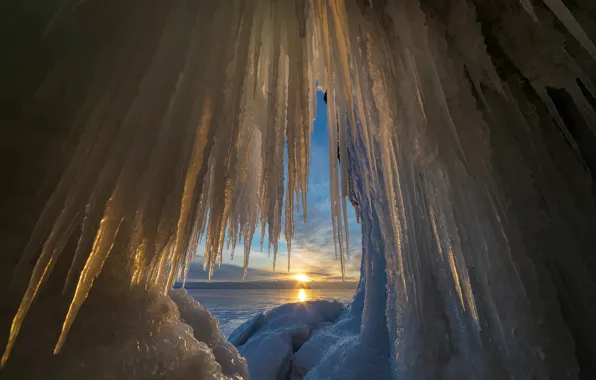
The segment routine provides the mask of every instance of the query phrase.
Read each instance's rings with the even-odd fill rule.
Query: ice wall
[[[365,232],[363,269],[376,274],[374,285],[365,274],[361,333],[387,329],[394,378],[594,378],[596,349],[595,238],[592,232],[596,225],[592,171],[596,169],[594,100],[596,9],[590,0],[423,0],[248,0],[212,1],[104,0],[39,2],[30,0],[11,5],[2,15],[7,59],[2,64],[3,125],[7,125],[7,149],[20,167],[7,177],[16,187],[4,191],[7,211],[23,217],[2,229],[9,252],[2,260],[4,286],[14,277],[12,290],[3,297],[2,325],[13,319],[2,363],[6,363],[22,332],[21,363],[36,357],[38,352],[67,350],[71,330],[86,320],[108,320],[109,302],[100,297],[104,292],[132,298],[132,289],[157,289],[165,295],[175,278],[183,277],[200,238],[206,240],[205,264],[212,272],[221,260],[223,247],[251,241],[255,233],[269,236],[274,259],[282,233],[291,247],[294,208],[306,205],[311,120],[314,115],[315,83],[328,91],[332,223],[340,265],[347,247],[346,198],[357,199]],[[32,346],[45,307],[54,310],[46,322],[59,328]],[[86,305],[96,297],[105,304],[105,317]],[[250,243],[244,245],[243,261],[249,266]],[[383,307],[386,326],[377,325]]]
[[[372,179],[364,184],[364,203],[369,201],[385,246],[388,289],[387,321],[392,349],[394,378],[497,378],[575,378],[592,376],[593,368],[584,358],[594,349],[591,320],[593,299],[592,238],[582,234],[580,225],[593,225],[592,181],[578,139],[590,133],[590,64],[582,65],[565,46],[590,45],[566,31],[571,23],[537,5],[532,8],[540,23],[532,22],[532,14],[518,4],[486,5],[479,2],[424,2],[420,7],[414,2],[387,2],[382,9],[367,9],[385,22],[383,28],[371,23],[364,33],[369,36],[363,48],[368,59],[362,68],[370,76],[370,91],[364,96],[373,101],[368,106],[375,143],[363,150],[353,149],[358,157],[371,150],[378,167],[356,176]],[[568,94],[564,103],[551,92],[556,89]]]

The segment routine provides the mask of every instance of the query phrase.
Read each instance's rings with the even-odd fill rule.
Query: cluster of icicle
[[[75,115],[72,130],[80,134],[77,149],[39,219],[20,263],[27,263],[42,249],[14,322],[3,361],[7,360],[27,311],[72,234],[80,234],[67,282],[79,281],[55,351],[59,351],[78,312],[118,238],[126,241],[131,285],[159,286],[166,292],[177,278],[184,277],[201,238],[205,237],[204,265],[211,273],[222,260],[223,247],[244,240],[244,266],[248,267],[251,242],[260,223],[262,242],[266,231],[273,250],[274,267],[282,226],[289,250],[294,232],[294,210],[301,200],[305,215],[311,131],[314,116],[316,83],[323,87],[333,71],[326,62],[342,57],[342,82],[349,88],[345,9],[341,1],[323,2],[300,1],[238,0],[219,1],[134,2],[116,9],[102,9],[101,1],[82,4],[66,0],[45,31],[46,37],[59,32],[62,25],[92,16],[111,26],[107,31],[101,24],[101,36],[82,36],[81,50],[59,61],[38,93],[53,94],[74,73],[91,70],[93,78],[84,98],[71,112]],[[333,217],[340,253],[343,258],[342,219],[338,181],[337,144],[331,147]],[[345,113],[331,102],[332,115]],[[345,199],[347,183],[344,178],[340,191]],[[331,128],[332,141],[337,141],[337,129]]]
[[[248,266],[251,241],[259,224],[276,254],[282,226],[289,250],[294,230],[294,211],[301,201],[305,214],[311,129],[317,84],[328,91],[330,194],[336,251],[343,260],[347,238],[346,198],[350,190],[347,156],[358,168],[360,202],[385,206],[378,219],[385,241],[392,310],[410,310],[417,315],[424,313],[421,286],[429,251],[436,250],[436,259],[448,266],[435,273],[445,292],[452,292],[460,306],[451,309],[461,327],[472,321],[470,328],[461,329],[460,352],[471,352],[481,337],[482,325],[467,268],[508,267],[508,236],[501,230],[506,209],[492,173],[489,125],[515,122],[531,136],[533,111],[519,105],[524,96],[513,92],[485,45],[486,29],[510,64],[532,86],[576,152],[578,148],[547,92],[547,86],[568,91],[586,123],[596,131],[596,116],[584,93],[596,94],[589,77],[596,49],[589,36],[594,36],[593,22],[596,9],[590,0],[578,0],[571,11],[561,0],[423,0],[245,0],[213,1],[182,0],[167,2],[131,2],[113,9],[101,9],[101,1],[66,2],[46,30],[47,35],[78,18],[115,16],[101,32],[79,38],[93,48],[81,49],[58,62],[39,93],[56,92],[74,72],[91,71],[92,81],[73,113],[73,130],[80,132],[77,149],[38,222],[21,262],[26,263],[42,248],[28,287],[14,321],[3,362],[7,359],[27,311],[72,234],[80,234],[67,282],[79,281],[55,352],[61,349],[71,325],[116,241],[125,241],[131,285],[159,286],[166,292],[177,278],[183,277],[202,237],[206,238],[205,265],[211,273],[221,260],[224,246],[244,241],[244,267]],[[393,322],[395,360],[403,371],[419,361],[398,353],[406,340],[399,321]],[[419,224],[432,224],[434,247],[420,245]],[[499,347],[510,347],[504,334],[499,336]],[[470,262],[470,256],[491,262]],[[497,309],[499,300],[486,301]],[[579,46],[571,52],[569,43]]]
[[[363,228],[363,246],[372,258],[378,252],[384,253],[387,288],[385,314],[390,341],[391,370],[394,379],[528,379],[537,378],[576,379],[593,377],[596,370],[589,359],[594,355],[596,300],[592,233],[595,211],[591,176],[585,171],[586,145],[596,130],[596,114],[594,110],[596,67],[596,3],[588,1],[557,1],[390,0],[365,2],[345,2],[348,16],[349,62],[334,60],[334,79],[341,77],[342,63],[349,65],[357,122],[348,135],[348,152],[355,163],[350,177],[355,178]],[[367,335],[367,319],[374,319],[365,299],[362,335]],[[343,88],[329,81],[335,102]],[[552,94],[565,93],[566,104]],[[366,277],[367,290],[375,285]],[[379,336],[367,339],[381,341]]]

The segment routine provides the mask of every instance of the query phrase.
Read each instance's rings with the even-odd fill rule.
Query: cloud
[[[221,267],[217,267],[212,277],[212,281],[240,281],[243,277],[243,268],[240,266],[235,264],[223,263]],[[187,281],[208,281],[208,272],[203,270],[203,256],[197,256],[191,263],[191,265],[188,276]],[[277,279],[271,271],[267,271],[262,269],[249,267],[245,280],[250,281]]]

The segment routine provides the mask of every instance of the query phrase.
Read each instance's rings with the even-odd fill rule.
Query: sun
[[[305,274],[297,274],[296,273],[295,278],[298,282],[302,282],[307,283],[305,282],[310,282],[310,277]]]

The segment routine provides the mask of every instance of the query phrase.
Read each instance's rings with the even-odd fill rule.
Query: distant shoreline
[[[295,281],[285,281],[240,281],[234,282],[216,281],[204,282],[206,281],[187,282],[184,287],[187,289],[298,289],[302,288],[307,289],[327,289],[350,290],[356,290],[358,283],[356,282],[319,282],[299,283]],[[176,283],[174,287],[177,288],[182,287],[182,283]]]

